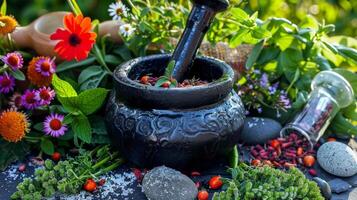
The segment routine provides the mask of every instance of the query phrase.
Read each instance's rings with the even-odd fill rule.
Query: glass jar
[[[354,96],[352,87],[346,79],[337,73],[332,71],[323,71],[316,75],[312,82],[311,86],[312,90],[307,103],[302,111],[295,117],[293,121],[289,123],[281,130],[281,134],[284,135],[294,132],[301,134],[308,139],[312,147],[314,146],[324,133],[339,110],[348,106],[354,101]]]

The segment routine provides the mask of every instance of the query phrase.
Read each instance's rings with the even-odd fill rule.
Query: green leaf
[[[336,47],[328,42],[324,41],[322,41],[322,44],[333,53],[335,54],[339,54],[337,53],[339,52]]]
[[[74,133],[72,129],[69,129],[64,135],[59,137],[58,139],[61,140],[65,141],[72,140],[74,136]]]
[[[96,58],[94,57],[90,57],[85,60],[79,62],[75,61],[64,62],[62,63],[57,66],[56,71],[57,73],[72,69],[81,67],[86,66],[93,64],[96,60]]]
[[[100,65],[107,67],[104,57],[102,53],[97,44],[95,44],[93,48],[93,52],[98,62],[99,64],[100,62]]]
[[[94,75],[90,77],[80,85],[80,91],[85,91],[85,90],[97,88],[106,76],[107,75],[108,75],[107,71],[102,71],[102,73],[95,75]]]
[[[343,109],[342,110],[343,115],[351,120],[356,121],[357,121],[357,102],[355,101],[354,103],[347,107]]]
[[[265,40],[261,40],[258,44],[255,45],[246,62],[245,67],[246,69],[250,69],[254,64],[257,60],[264,46]]]
[[[68,124],[67,125],[72,123],[74,119],[74,118],[73,114],[69,114],[65,116],[63,122],[64,124]]]
[[[92,135],[91,131],[91,127],[88,118],[82,114],[75,117],[71,125],[72,128],[74,132],[74,135],[84,142],[89,143],[91,142]]]
[[[41,142],[40,146],[42,151],[47,154],[50,155],[52,155],[54,152],[54,146],[51,140],[47,139],[43,139]]]
[[[339,50],[338,51],[342,56],[347,57],[355,61],[356,63],[357,61],[357,50],[352,48],[347,47],[340,45],[339,45],[335,47]]]
[[[175,60],[172,60],[172,62],[171,60],[165,70],[164,76],[168,77],[172,77],[172,75],[175,65]]]
[[[163,76],[159,78],[155,84],[156,87],[161,87],[163,84],[164,83],[170,80],[168,79],[170,78]]]
[[[243,42],[246,36],[250,31],[251,30],[244,28],[242,28],[238,30],[230,40],[229,43],[230,48],[235,48]]]
[[[229,155],[229,163],[231,168],[233,168],[237,167],[239,160],[239,155],[237,147],[237,146],[236,144],[230,152]]]
[[[71,9],[75,14],[76,15],[82,15],[82,13],[80,8],[76,1],[77,0],[70,0],[66,1],[69,3]]]
[[[105,62],[111,65],[116,66],[122,63],[122,58],[121,60],[118,56],[112,55],[105,55]]]
[[[231,9],[230,10],[230,14],[232,14],[235,19],[239,21],[243,21],[244,20],[249,19],[249,15],[243,10],[240,8],[235,7]]]
[[[26,78],[22,71],[18,70],[13,71],[12,69],[10,72],[10,74],[16,79],[22,81],[26,80]]]
[[[343,116],[341,113],[338,113],[332,122],[330,126],[333,131],[337,134],[346,135],[357,135],[357,126],[355,126],[345,118]]]
[[[319,69],[322,71],[327,70],[331,70],[332,68],[330,64],[326,58],[322,56],[319,56],[319,55],[315,57],[315,62],[319,65]]]
[[[13,143],[7,142],[1,138],[0,139],[0,149],[4,150],[0,153],[0,171],[4,170],[7,166],[11,164],[12,162],[25,159],[25,156],[27,156],[30,150],[28,143],[24,141],[16,142],[18,143]]]
[[[101,74],[104,71],[101,66],[91,66],[83,70],[80,74],[78,78],[78,83],[81,84],[86,81],[90,78],[97,75]]]
[[[3,0],[3,2],[0,9],[0,14],[4,16],[6,15],[7,9],[7,4],[6,0]]]
[[[77,96],[73,97],[63,97],[57,96],[57,98],[67,112],[71,113],[72,112],[77,112],[79,111],[78,104],[79,104],[78,102],[78,98]]]
[[[104,122],[105,121],[103,117],[99,116],[91,116],[89,119],[90,123],[92,127],[92,132],[98,135],[107,135],[107,131],[106,126]]]
[[[43,132],[44,128],[43,130],[43,124],[41,121],[40,123],[36,123],[33,127],[34,129],[38,131]]]
[[[93,113],[99,109],[103,104],[105,100],[109,90],[101,88],[95,88],[97,89],[93,89],[87,90],[81,93],[80,94],[78,97],[78,103],[77,105],[79,110],[85,114],[85,115],[89,115]]]
[[[69,83],[65,81],[60,79],[56,74],[53,75],[52,84],[56,92],[57,97],[73,97],[77,96],[77,92],[74,89]]]

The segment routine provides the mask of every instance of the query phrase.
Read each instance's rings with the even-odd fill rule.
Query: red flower
[[[91,31],[91,19],[87,17],[84,18],[82,15],[75,16],[71,13],[64,17],[64,28],[58,28],[55,33],[50,36],[51,40],[60,40],[55,47],[55,50],[60,57],[68,61],[75,59],[78,61],[85,59],[88,55],[95,42],[96,37],[95,33]]]

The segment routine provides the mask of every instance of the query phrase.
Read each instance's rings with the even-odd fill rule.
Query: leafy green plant
[[[64,108],[68,113],[65,118],[65,123],[70,124],[73,131],[75,140],[78,138],[79,139],[87,143],[91,143],[92,137],[91,125],[89,120],[87,116],[92,114],[96,112],[103,104],[105,100],[108,93],[108,89],[99,88],[89,89],[82,92],[79,95],[72,86],[67,82],[61,79],[56,75],[54,75],[52,83],[57,94],[57,98]]]
[[[90,178],[97,179],[103,174],[115,169],[123,163],[123,161],[117,152],[110,152],[110,148],[107,144],[106,146],[99,146],[91,151],[83,151],[77,156],[73,158],[69,158],[64,161],[60,161],[56,164],[50,160],[45,160],[44,168],[36,169],[34,178],[26,178],[17,186],[17,190],[11,197],[11,199],[38,200],[43,199],[43,197],[52,197],[57,191],[66,194],[74,194],[79,192],[86,180]]]
[[[316,183],[307,179],[302,172],[301,172],[296,168],[292,168],[287,171],[286,172],[269,167],[257,167],[257,168],[249,166],[241,162],[238,167],[229,169],[232,176],[232,179],[224,179],[226,190],[219,193],[214,194],[213,200],[236,200],[234,199],[259,200],[267,199],[276,200],[290,199],[299,200],[322,200],[324,199],[321,194],[319,188]]]
[[[288,96],[292,104],[291,108],[286,110],[279,110],[276,106],[276,101],[268,100],[272,97],[255,92],[247,92],[243,98],[246,99],[245,104],[255,104],[254,108],[262,108],[261,115],[277,118],[284,122],[290,118],[304,105],[307,95],[310,91],[310,85],[313,78],[318,72],[325,70],[330,70],[338,68],[342,75],[346,77],[350,82],[353,88],[357,87],[355,80],[356,74],[352,73],[356,70],[355,65],[357,62],[357,50],[342,44],[341,39],[338,44],[334,39],[327,36],[335,30],[334,25],[320,24],[312,16],[307,16],[304,22],[299,26],[286,19],[273,17],[263,21],[257,18],[258,14],[249,15],[241,9],[233,5],[228,12],[221,14],[215,22],[207,38],[212,42],[221,41],[227,41],[232,48],[243,43],[255,45],[245,65],[246,71],[242,72],[242,78],[239,82],[238,91],[250,84],[249,77],[253,77],[256,70],[260,72],[268,75],[268,82],[279,82],[279,89],[288,94]],[[346,111],[342,111],[336,118],[330,129],[336,131],[341,134],[348,134],[357,135],[357,128],[353,124],[357,119],[354,115],[346,115]],[[345,37],[344,41],[348,40],[353,41],[353,39]],[[277,113],[275,116],[271,113]],[[280,118],[284,115],[284,119]]]

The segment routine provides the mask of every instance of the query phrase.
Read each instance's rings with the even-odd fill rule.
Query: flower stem
[[[0,67],[0,73],[1,73],[5,72],[8,68],[9,67],[5,64],[1,69]]]

